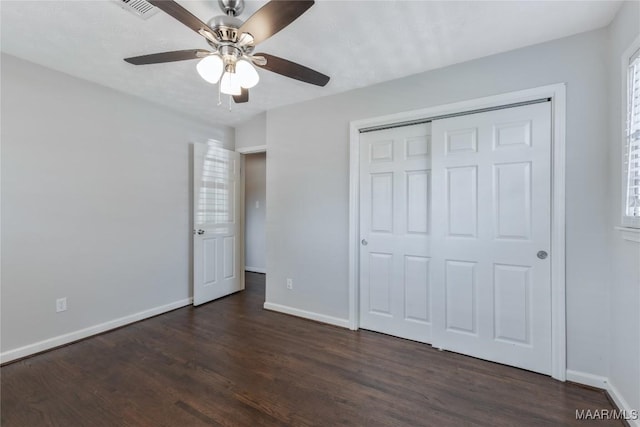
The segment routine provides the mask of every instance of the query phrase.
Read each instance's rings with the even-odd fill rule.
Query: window
[[[625,156],[624,166],[625,178],[625,187],[623,213],[623,225],[629,226],[640,227],[640,50],[635,43],[636,50],[628,58],[626,74],[627,78],[626,103]]]

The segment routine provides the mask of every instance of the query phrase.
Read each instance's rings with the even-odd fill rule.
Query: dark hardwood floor
[[[325,426],[501,426],[622,425],[620,421],[575,421],[576,409],[613,409],[604,393],[529,372],[434,349],[427,345],[366,331],[356,332],[263,310],[264,294],[264,275],[247,273],[247,290],[197,308],[187,307],[64,347],[1,367],[1,423],[2,427],[73,426],[247,426],[268,425]]]

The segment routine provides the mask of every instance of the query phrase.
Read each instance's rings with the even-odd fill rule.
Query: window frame
[[[638,36],[624,52],[621,59],[622,76],[622,99],[621,122],[621,138],[622,142],[621,163],[622,180],[621,193],[621,225],[625,228],[640,228],[640,216],[631,216],[627,215],[628,192],[628,182],[629,182],[627,153],[629,141],[628,130],[629,96],[630,89],[629,67],[631,59],[640,48],[640,36]]]

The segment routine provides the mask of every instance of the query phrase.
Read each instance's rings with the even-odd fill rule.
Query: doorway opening
[[[265,245],[266,233],[265,229],[266,209],[266,152],[244,155],[244,169],[245,231],[244,237],[245,245],[245,271],[256,273],[266,274],[266,249]]]
[[[266,146],[261,146],[236,149],[241,155],[242,223],[242,241],[243,247],[242,258],[245,281],[245,287],[261,287],[260,292],[264,299],[265,294],[266,270]]]

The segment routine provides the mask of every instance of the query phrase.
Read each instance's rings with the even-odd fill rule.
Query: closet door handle
[[[366,239],[362,239],[361,242],[361,243],[363,246],[367,246],[368,245],[368,241]]]

